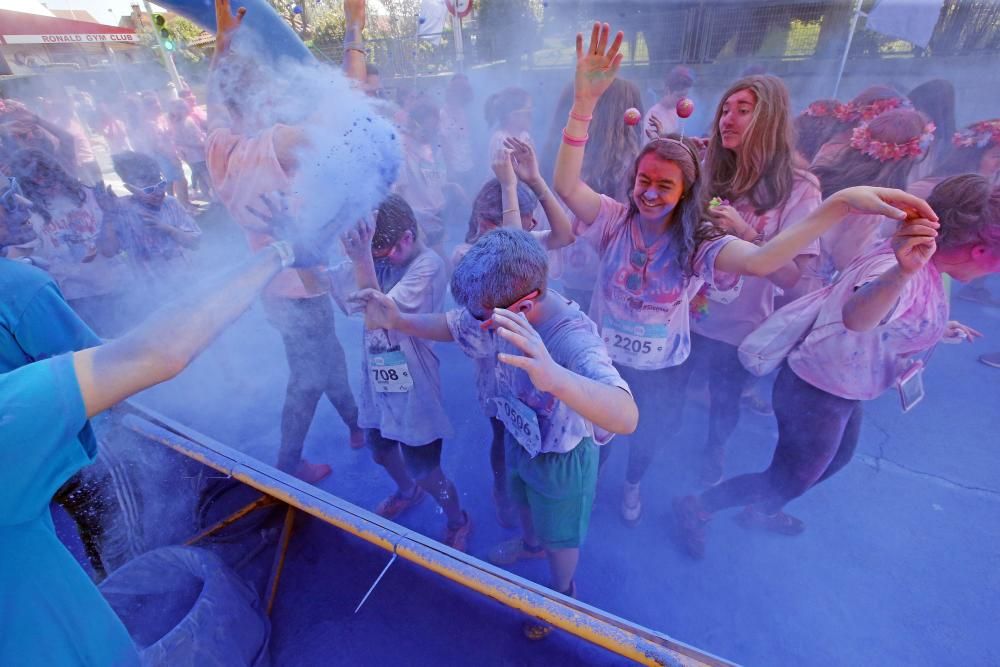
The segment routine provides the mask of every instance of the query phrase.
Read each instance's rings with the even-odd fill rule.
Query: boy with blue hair
[[[598,445],[606,444],[614,434],[628,434],[635,429],[639,414],[628,387],[613,365],[593,322],[574,304],[547,287],[548,267],[546,252],[530,234],[521,230],[504,228],[486,234],[474,244],[456,268],[451,281],[452,294],[461,307],[444,314],[402,314],[394,302],[373,290],[362,290],[351,298],[365,305],[366,327],[392,329],[409,336],[456,342],[470,358],[496,357],[497,394],[493,399],[506,431],[506,457],[511,498],[518,504],[523,536],[492,549],[490,560],[506,566],[522,559],[548,557],[554,589],[571,597],[577,593],[573,578],[589,522],[597,481]],[[529,638],[542,638],[552,632],[548,625],[531,622],[524,627]]]

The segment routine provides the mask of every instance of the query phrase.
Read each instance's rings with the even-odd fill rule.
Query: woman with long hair
[[[861,123],[853,132],[850,144],[827,164],[813,166],[812,172],[820,181],[824,198],[843,188],[859,185],[869,185],[892,188],[906,188],[911,170],[924,158],[934,136],[935,126],[921,113],[911,109],[897,109],[884,113],[869,122]],[[851,263],[860,252],[868,248],[876,240],[881,222],[881,218],[853,213],[844,223],[826,233],[821,240],[823,274],[828,280]]]
[[[778,442],[770,464],[763,472],[733,477],[699,495],[675,499],[674,508],[681,548],[696,559],[704,555],[707,524],[715,513],[728,507],[749,506],[757,509],[742,516],[743,521],[789,535],[801,534],[805,523],[783,512],[785,505],[843,468],[852,459],[859,437],[864,403],[897,386],[905,407],[923,396],[919,378],[932,350],[943,338],[954,335],[942,274],[964,281],[1000,271],[1000,190],[978,175],[962,175],[939,183],[926,203],[888,242],[855,261],[829,290],[807,335],[788,355],[774,388],[773,401],[778,423]]]
[[[703,199],[712,197],[730,202],[709,206],[708,213],[719,227],[749,242],[761,244],[803,221],[821,202],[818,184],[794,152],[787,88],[779,78],[769,75],[757,75],[738,80],[725,92],[717,108],[705,159],[706,183]],[[708,432],[699,475],[706,485],[715,483],[722,477],[725,445],[737,426],[740,414],[740,397],[752,378],[739,361],[736,349],[743,339],[772,313],[779,290],[794,291],[804,278],[808,285],[815,273],[818,244],[807,245],[793,260],[766,277],[745,277],[739,289],[723,294],[707,288],[699,296],[693,323],[692,353],[707,366],[710,398]]]
[[[847,148],[850,143],[853,131],[859,124],[870,121],[885,112],[901,108],[912,108],[911,102],[894,88],[884,85],[874,85],[865,89],[849,102],[837,108],[835,114],[838,124],[833,135],[818,151],[813,160],[813,165],[822,165],[835,158],[841,150]]]
[[[757,244],[726,234],[704,219],[700,186],[703,177],[694,145],[674,137],[655,139],[641,150],[630,171],[631,190],[626,204],[600,194],[581,179],[588,132],[598,101],[611,85],[621,64],[621,31],[611,42],[609,25],[594,24],[587,52],[583,46],[583,36],[578,34],[574,100],[563,134],[554,176],[554,187],[577,219],[577,232],[594,245],[599,257],[597,288],[589,311],[619,371],[631,387],[640,408],[640,423],[630,442],[623,507],[624,518],[633,523],[640,514],[639,484],[660,445],[677,431],[682,402],[680,366],[690,354],[690,300],[706,282],[722,289],[732,287],[739,275],[768,276],[786,267],[851,207],[902,217],[904,213],[886,202],[901,201],[917,206],[921,201],[900,191],[857,188],[834,195],[804,220]]]
[[[825,144],[839,131],[840,123],[837,116],[843,105],[834,99],[821,99],[812,103],[799,115],[793,120],[793,127],[795,134],[795,148],[799,156],[807,163],[811,163],[821,147]]]

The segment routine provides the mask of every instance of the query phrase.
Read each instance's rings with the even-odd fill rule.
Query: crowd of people
[[[402,166],[391,193],[368,219],[328,225],[321,234],[301,232],[290,187],[309,134],[303,126],[265,123],[237,92],[248,82],[219,81],[244,14],[219,0],[214,106],[206,111],[188,90],[164,102],[150,92],[130,101],[124,119],[101,107],[80,120],[71,106],[4,99],[0,112],[0,163],[4,171],[0,233],[0,439],[4,440],[3,529],[36,521],[40,529],[18,539],[49,555],[30,565],[5,552],[1,578],[28,567],[54,576],[47,592],[86,640],[56,631],[47,651],[122,658],[130,644],[109,610],[57,547],[46,507],[53,495],[76,517],[95,572],[102,574],[98,526],[77,473],[98,450],[86,420],[120,400],[177,374],[221,331],[260,296],[268,321],[281,335],[289,369],[276,467],[314,484],[332,473],[330,465],[302,459],[303,444],[321,397],[327,396],[350,431],[350,447],[367,448],[396,488],[374,510],[393,520],[431,496],[446,519],[442,542],[465,552],[475,519],[461,503],[456,476],[442,468],[442,448],[453,432],[443,393],[471,389],[443,384],[434,342],[452,342],[475,363],[475,388],[492,436],[489,452],[497,522],[521,533],[483,554],[499,565],[547,557],[553,590],[576,597],[575,572],[586,537],[597,483],[618,435],[628,436],[619,513],[632,526],[643,516],[643,477],[677,434],[694,376],[708,380],[708,425],[698,470],[703,492],[674,498],[675,540],[687,554],[702,557],[712,516],[735,506],[745,527],[796,536],[806,527],[785,505],[848,465],[857,447],[865,402],[897,389],[906,410],[923,398],[921,374],[937,344],[975,339],[980,333],[949,318],[949,277],[965,283],[958,296],[997,306],[983,278],[1000,270],[1000,119],[955,128],[954,91],[946,81],[933,81],[909,93],[874,85],[847,102],[820,99],[795,116],[784,81],[756,72],[734,81],[718,100],[706,137],[686,136],[677,108],[696,80],[683,66],[667,73],[663,95],[635,125],[622,121],[627,109],[643,107],[638,86],[620,77],[622,35],[603,23],[577,38],[576,76],[559,101],[552,134],[536,149],[529,92],[505,87],[485,101],[489,152],[476,158],[470,130],[472,87],[461,73],[450,80],[440,109],[428,94],[401,88],[398,106],[381,105],[402,133]],[[253,256],[238,268],[136,324],[121,317],[135,300],[164,303],[190,279],[188,258],[201,237],[191,192],[218,201],[244,231]],[[746,405],[775,418],[779,436],[766,470],[726,478],[725,450]],[[363,0],[346,0],[345,72],[367,95],[380,96],[379,72],[365,60]],[[346,355],[335,330],[338,303],[365,318],[360,383],[352,394]],[[37,649],[46,605],[37,603],[0,645],[0,656]],[[120,188],[106,185],[87,134],[106,141]],[[544,638],[552,628],[532,619],[523,628],[529,638]],[[998,354],[986,354],[981,361],[999,367]],[[495,177],[478,183],[487,165]]]

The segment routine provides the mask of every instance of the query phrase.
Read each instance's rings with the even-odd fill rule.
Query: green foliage
[[[165,27],[175,38],[179,38],[185,42],[188,42],[198,37],[203,33],[203,29],[191,21],[179,16],[175,16],[166,22]]]

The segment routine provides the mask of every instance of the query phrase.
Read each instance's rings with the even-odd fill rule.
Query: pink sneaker
[[[398,491],[382,501],[375,507],[375,513],[387,519],[393,519],[405,511],[419,504],[426,497],[426,492],[418,485],[414,485],[414,490],[409,497],[401,495]]]
[[[705,528],[711,517],[711,514],[702,509],[697,496],[674,497],[673,506],[677,532],[676,536],[680,546],[687,554],[696,559],[704,558],[706,536]]]
[[[468,539],[472,529],[473,524],[467,512],[462,511],[466,522],[456,527],[448,526],[446,532],[444,539],[444,544],[458,551],[467,552],[468,548]]]
[[[296,469],[294,476],[310,484],[315,484],[330,475],[332,471],[331,467],[327,464],[316,464],[303,460]]]
[[[795,517],[780,511],[774,514],[767,514],[758,507],[751,505],[744,508],[742,512],[735,517],[736,522],[745,528],[762,530],[789,536],[798,536],[805,530],[804,522]]]

